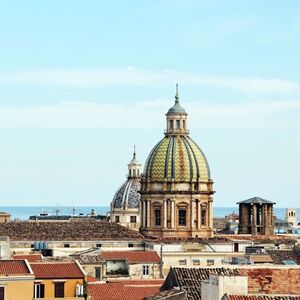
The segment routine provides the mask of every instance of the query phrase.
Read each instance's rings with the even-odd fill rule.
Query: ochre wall
[[[76,285],[79,284],[83,284],[83,279],[67,279],[65,282],[65,297],[74,297],[76,292]],[[36,282],[37,281],[40,283],[45,284],[45,298],[49,298],[54,297],[54,293],[55,289],[54,290],[55,284],[54,286],[55,280],[49,279],[41,280],[40,282],[37,278]]]
[[[32,280],[28,281],[0,281],[0,285],[5,286],[5,300],[15,300],[19,299],[26,300],[32,300],[33,298],[33,277]]]

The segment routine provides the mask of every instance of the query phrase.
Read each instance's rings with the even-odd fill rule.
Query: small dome
[[[174,115],[182,114],[186,114],[186,112],[184,108],[179,104],[179,101],[175,101],[175,104],[168,110],[167,115],[176,114]]]
[[[112,202],[111,205],[112,208],[126,209],[127,208],[139,208],[140,198],[139,189],[140,191],[140,180],[137,178],[128,178],[128,180],[121,185],[115,194]]]
[[[179,100],[180,96],[179,98],[178,85],[179,84],[176,84],[176,88],[175,103],[168,111],[166,115],[168,116],[169,115],[175,115],[182,114],[187,115],[187,114],[184,108],[180,105]]]
[[[178,182],[203,181],[208,181],[210,178],[210,172],[207,160],[204,154],[197,144],[187,135],[173,135],[169,136],[167,135],[153,148],[148,157],[145,166],[143,175],[145,180],[158,181],[174,181]]]
[[[125,210],[128,208],[139,208],[140,198],[140,193],[139,195],[140,187],[140,168],[141,166],[139,162],[137,161],[135,148],[134,146],[134,151],[132,159],[128,165],[128,175],[127,179],[119,188],[115,194],[113,199],[111,203],[111,208],[123,209]]]

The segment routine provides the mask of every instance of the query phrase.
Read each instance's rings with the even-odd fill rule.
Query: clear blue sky
[[[300,1],[176,1],[77,1],[73,0],[13,1],[0,2],[0,206],[17,205],[83,205],[108,206],[115,191],[125,178],[128,163],[131,158],[133,145],[137,144],[138,158],[143,163],[154,144],[162,137],[165,123],[164,114],[173,103],[176,81],[180,86],[181,102],[189,114],[189,124],[191,135],[207,155],[216,189],[215,206],[233,206],[235,202],[256,195],[275,201],[279,207],[299,206],[300,134]]]

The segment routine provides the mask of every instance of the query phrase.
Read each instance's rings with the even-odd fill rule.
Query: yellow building
[[[27,260],[0,260],[0,300],[32,300],[33,292],[33,286],[35,277],[29,265]]]
[[[35,299],[42,298],[53,299],[57,298],[78,299],[84,299],[79,296],[83,296],[83,286],[86,279],[86,274],[85,272],[77,261],[73,262],[34,262],[30,264],[34,275],[35,275],[34,288],[34,292],[33,294]]]
[[[186,112],[179,102],[178,88],[175,98],[175,104],[169,110],[166,115],[166,124],[165,137],[155,145],[147,158],[141,180],[141,232],[147,236],[153,236],[168,237],[172,236],[191,237],[209,237],[213,235],[212,211],[213,193],[213,182],[211,178],[209,166],[206,158],[200,147],[190,138],[187,122],[188,121]]]

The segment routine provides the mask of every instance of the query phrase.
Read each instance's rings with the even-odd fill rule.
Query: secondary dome
[[[139,192],[140,188],[140,169],[141,165],[139,163],[136,158],[136,153],[134,150],[133,158],[128,165],[128,169],[129,171],[127,179],[119,188],[115,194],[111,203],[111,209],[122,209],[126,210],[128,208],[139,208],[140,202],[140,196]]]
[[[111,206],[114,208],[126,209],[127,208],[139,208],[140,196],[139,192],[140,188],[140,181],[135,179],[129,179],[121,185],[114,196]]]
[[[210,172],[207,160],[204,154],[197,144],[186,134],[184,135],[166,135],[151,151],[146,161],[143,174],[146,180],[148,179],[152,181],[175,181],[180,182],[199,181],[208,181],[210,178]]]

